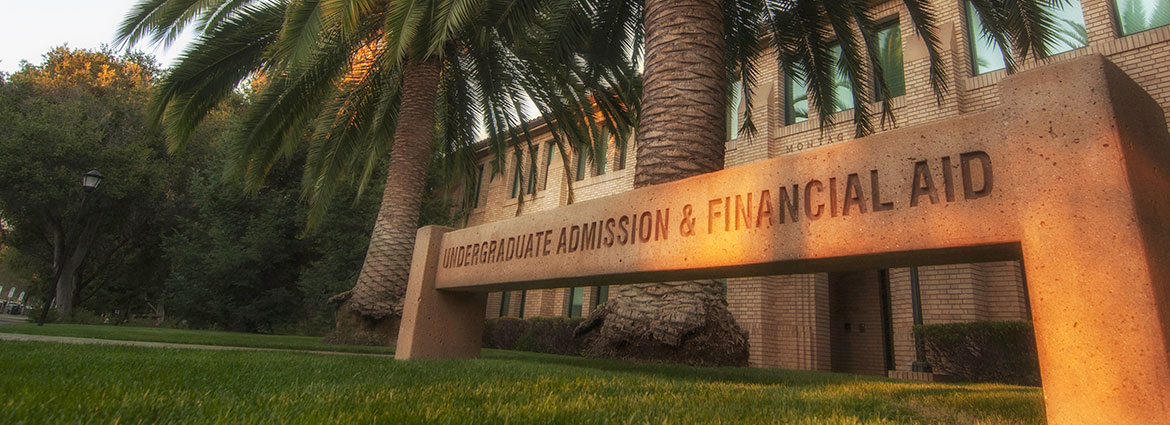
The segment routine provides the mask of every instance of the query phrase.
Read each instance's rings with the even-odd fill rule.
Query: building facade
[[[928,379],[913,371],[918,355],[911,330],[914,325],[993,320],[1030,320],[1026,279],[1020,262],[995,262],[729,279],[727,286],[728,305],[738,324],[749,333],[751,366],[829,371]],[[878,38],[896,123],[883,123],[881,131],[978,113],[1001,103],[997,84],[1006,75],[1002,53],[980,36],[980,22],[964,0],[934,2],[949,90],[940,101],[930,87],[929,62],[923,42],[916,36],[902,2],[875,2],[873,13],[883,25]],[[571,197],[576,201],[595,199],[633,189],[634,143],[612,140],[603,160],[590,161],[571,153],[562,157],[546,127],[538,130],[536,148],[518,159],[510,157],[501,173],[493,173],[485,152],[466,225],[472,226],[565,205]],[[1092,54],[1106,55],[1170,112],[1170,0],[1074,0],[1055,11],[1062,29],[1049,46],[1052,62]],[[753,116],[759,132],[749,137],[730,132],[726,146],[726,168],[837,143],[865,143],[864,139],[854,140],[852,90],[868,92],[872,110],[881,110],[873,87],[852,88],[841,78],[833,126],[822,131],[816,111],[810,111],[802,82],[790,75],[772,57],[764,59],[758,86],[752,88]],[[490,294],[487,317],[583,316],[608,298],[610,287],[600,286]],[[1020,70],[1044,65],[1030,60],[1016,60]],[[735,128],[743,116],[731,116],[728,127]]]

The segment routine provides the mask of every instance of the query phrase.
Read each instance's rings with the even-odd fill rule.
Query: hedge
[[[1032,323],[1009,321],[986,321],[978,322],[915,326],[914,332],[923,343],[928,361],[934,372],[948,375],[955,380],[970,382],[992,382],[1022,385],[1040,385],[1039,365]]]
[[[573,332],[584,319],[580,318],[571,318],[542,317],[525,319],[507,317],[496,319],[488,319],[485,325],[483,339],[483,347],[554,354],[573,355],[581,355],[584,341],[573,336]]]

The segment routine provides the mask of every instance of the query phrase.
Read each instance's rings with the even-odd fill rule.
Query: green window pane
[[[584,294],[584,287],[577,287],[570,290],[569,309],[569,317],[580,317],[582,313]]]
[[[510,292],[503,292],[502,294],[500,311],[499,313],[499,317],[503,317],[507,316],[509,312],[510,296]]]
[[[1080,0],[1069,0],[1065,2],[1044,3],[1044,7],[1056,7],[1052,11],[1056,20],[1056,33],[1054,39],[1049,42],[1047,46],[1050,56],[1088,46],[1088,38]]]
[[[521,166],[518,160],[514,168],[514,176],[512,184],[511,195],[510,193],[511,198],[515,198],[518,196],[520,187],[521,179],[520,181],[521,173]]]
[[[842,68],[842,50],[840,46],[836,44],[831,50],[836,65],[836,73],[834,74],[833,87],[835,92],[836,102],[834,106],[834,111],[838,112],[854,108],[852,84],[845,73]]]
[[[1170,1],[1164,0],[1114,0],[1121,33],[1124,36],[1170,24]]]
[[[902,43],[899,22],[895,21],[881,27],[878,31],[876,38],[878,49],[878,61],[883,71],[883,79],[892,97],[897,97],[905,94],[905,84]],[[882,94],[875,86],[875,100],[882,100]]]
[[[522,318],[525,316],[526,292],[526,291],[521,291],[519,305],[519,317]]]
[[[786,74],[785,83],[785,103],[786,107],[785,118],[786,124],[794,124],[808,120],[809,105],[807,93],[807,86],[803,80],[796,77],[794,72],[790,72]]]
[[[732,87],[732,97],[728,100],[730,102],[727,115],[727,124],[728,140],[734,140],[738,138],[740,105],[743,95],[743,85],[742,81],[736,81]]]
[[[1048,7],[1053,14],[1056,22],[1056,31],[1052,40],[1047,43],[1048,54],[1053,55],[1073,50],[1087,46],[1088,40],[1080,0],[1069,0],[1065,2],[1042,3],[1042,7]],[[984,35],[982,21],[972,5],[968,2],[966,6],[972,63],[974,74],[977,75],[1005,68],[1003,53],[991,38]]]
[[[608,129],[601,129],[600,132],[599,142],[601,143],[600,148],[601,149],[598,156],[595,161],[596,167],[596,175],[602,175],[606,173],[607,162],[609,150],[609,141],[610,137]]]
[[[977,75],[1005,68],[1004,58],[1001,51],[997,46],[992,39],[983,35],[983,26],[978,14],[969,2],[966,5],[969,31],[968,36],[970,41],[971,57],[974,74]]]
[[[472,208],[478,208],[480,199],[482,181],[485,169],[485,166],[481,165],[477,170],[474,177],[474,182],[472,186],[473,193],[472,198]]]
[[[627,157],[627,153],[630,148],[627,141],[623,147],[621,144],[616,144],[616,138],[615,140],[615,146],[618,150],[618,161],[615,169],[620,170],[624,170],[626,167]]]
[[[595,304],[600,305],[608,301],[609,287],[610,286],[603,286],[597,287],[597,300]]]
[[[586,174],[587,158],[581,151],[583,149],[579,147],[577,155],[576,168],[576,173],[575,180],[580,181],[584,179]]]
[[[537,160],[538,156],[536,151],[532,150],[529,155],[530,161],[530,165],[527,188],[527,193],[532,194],[536,194],[537,170]]]
[[[556,147],[555,143],[546,143],[545,147],[546,151],[546,160],[543,165],[544,169],[542,182],[541,186],[542,190],[547,189],[549,176],[552,162],[556,151]]]
[[[807,81],[792,74],[798,74],[796,71],[786,75],[785,101],[786,105],[786,123],[791,124],[806,121],[808,117],[808,86]],[[838,44],[831,48],[835,70],[832,83],[836,99],[833,110],[838,112],[854,108],[852,84],[840,66],[842,50]]]

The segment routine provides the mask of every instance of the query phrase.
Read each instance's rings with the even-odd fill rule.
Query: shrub
[[[29,322],[35,323],[39,321],[42,312],[41,308],[25,307],[24,313]],[[58,321],[60,315],[54,310],[49,310],[49,311],[46,317],[46,323],[54,323]]]
[[[54,309],[49,311],[49,313],[46,317],[46,323],[61,323],[91,325],[104,324],[108,324],[108,321],[103,317],[89,310],[79,308],[75,308],[69,315],[63,318],[58,311]],[[26,308],[24,312],[29,322],[35,323],[39,321],[41,313],[41,308]]]
[[[61,321],[64,323],[90,325],[109,324],[110,321],[103,317],[89,310],[75,307],[69,316],[69,317]]]
[[[579,318],[533,318],[525,319],[505,317],[498,319],[490,319],[485,323],[483,342],[483,347],[554,354],[575,355],[580,355],[583,347],[583,341],[574,337],[573,332],[583,319]]]
[[[988,321],[915,326],[914,331],[924,345],[928,361],[936,373],[946,374],[959,381],[976,382],[993,382],[1022,385],[1040,385],[1039,365],[1033,329],[1031,324],[1026,322]]]
[[[574,337],[574,331],[584,319],[578,318],[533,318],[528,320],[530,325],[529,330],[518,339],[516,344],[518,350],[552,354],[575,355],[580,355],[583,347],[580,339]]]
[[[483,346],[489,348],[515,350],[517,341],[521,336],[528,331],[529,325],[527,321],[523,319],[511,317],[487,320],[484,330]]]

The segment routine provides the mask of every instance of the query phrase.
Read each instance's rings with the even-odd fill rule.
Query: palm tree
[[[252,188],[260,187],[268,171],[307,137],[310,151],[304,177],[305,194],[311,205],[310,224],[321,216],[336,186],[350,181],[364,188],[380,158],[390,157],[383,199],[360,276],[352,289],[333,298],[339,305],[335,340],[388,344],[397,333],[428,165],[436,155],[469,177],[472,173],[473,144],[481,122],[487,127],[489,145],[496,151],[495,172],[501,172],[509,139],[516,150],[532,146],[523,105],[530,100],[553,129],[574,144],[589,144],[601,126],[626,135],[630,118],[619,95],[633,69],[624,55],[590,55],[599,52],[621,52],[615,41],[591,39],[593,5],[585,1],[557,0],[504,1],[494,0],[293,0],[289,1],[195,0],[141,0],[119,30],[120,41],[129,45],[147,36],[165,43],[193,21],[201,35],[164,79],[153,107],[156,121],[163,122],[174,147],[181,147],[200,120],[240,83],[252,77],[263,81],[247,116],[233,167]]]
[[[837,100],[835,87],[843,79],[858,89],[872,84],[882,96],[882,120],[892,119],[890,95],[880,60],[877,25],[868,10],[869,0],[644,0],[645,64],[643,96],[638,124],[635,187],[660,184],[722,169],[724,164],[725,113],[732,95],[726,89],[736,80],[742,81],[749,106],[763,35],[778,54],[781,67],[809,84],[807,95],[819,114],[822,131],[828,130]],[[696,364],[743,365],[748,357],[746,336],[728,312],[719,280],[630,285],[622,287],[578,328],[578,334],[594,334],[587,349],[590,354],[631,358],[668,359]],[[1039,56],[1045,56],[1045,44],[1055,26],[1053,17],[1035,0],[973,0],[977,11],[991,21],[988,32],[1002,46],[1013,46],[1024,56],[1030,49]],[[929,54],[931,86],[941,101],[947,87],[933,10],[926,0],[903,0],[913,26],[924,41]],[[855,135],[861,137],[875,130],[863,90],[853,90]],[[863,69],[866,62],[873,71],[873,82]],[[744,123],[745,133],[753,130],[750,119]]]

